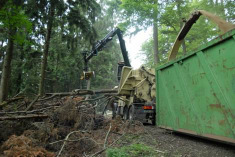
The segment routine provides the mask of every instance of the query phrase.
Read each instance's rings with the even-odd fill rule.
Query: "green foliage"
[[[17,1],[11,0],[1,5],[0,14],[0,42],[1,44],[0,67],[2,67],[2,62],[6,49],[9,32],[14,32],[11,37],[15,39],[15,45],[14,54],[12,62],[12,69],[10,93],[11,97],[21,91],[30,95],[37,94],[38,85],[38,81],[40,74],[40,66],[46,33],[48,20],[49,7],[53,4],[54,8],[53,26],[48,58],[48,65],[46,71],[46,92],[55,92],[70,91],[76,88],[86,88],[86,81],[79,80],[83,70],[83,60],[81,52],[85,50],[91,50],[94,43],[102,38],[117,25],[127,34],[131,27],[134,33],[152,26],[154,21],[157,19],[159,25],[158,42],[160,65],[166,63],[169,52],[181,27],[182,18],[188,18],[193,10],[198,9],[203,9],[209,11],[218,15],[229,21],[234,22],[234,3],[232,0],[220,1],[212,1],[200,0],[202,1],[177,0],[159,1],[159,3],[155,0],[100,0],[98,4],[95,0],[88,1],[70,0],[65,1],[59,0],[44,1],[32,0]],[[89,62],[89,67],[91,71],[95,71],[95,76],[91,81],[91,88],[95,89],[102,88],[112,88],[118,84],[116,75],[117,73],[117,65],[122,59],[120,47],[116,37],[102,51]],[[190,31],[185,40],[187,52],[193,51],[196,48],[212,39],[221,33],[215,25],[204,18],[200,18]],[[145,55],[145,65],[149,67],[154,67],[153,46],[153,40],[151,36],[142,46],[142,54]],[[179,56],[184,54],[181,48],[180,49]]]
[[[158,43],[160,64],[158,66],[167,62],[167,58],[175,40],[180,30],[181,26],[182,18],[187,19],[189,18],[191,12],[197,9],[206,10],[215,14],[221,17],[230,17],[227,19],[231,19],[231,11],[235,9],[231,9],[231,1],[226,1],[222,4],[217,4],[212,1],[204,1],[206,0],[198,1],[194,1],[192,2],[188,1],[184,1],[178,0],[180,1],[169,1],[167,5],[163,3],[161,5],[161,9],[159,23],[160,21],[159,33],[158,37],[159,39]],[[186,51],[189,52],[193,51],[201,45],[206,43],[222,33],[218,29],[216,25],[210,21],[208,21],[205,17],[201,16],[199,20],[193,26],[187,35],[185,39],[186,47]],[[153,56],[153,41],[151,37],[150,40],[146,41],[142,46],[142,54],[146,56],[145,63],[148,67],[154,67]],[[178,57],[183,55],[182,46],[179,50]]]
[[[141,0],[121,0],[121,2],[122,2],[120,6],[123,10],[124,9],[122,17],[123,17],[124,21],[119,24],[122,29],[127,29],[131,27],[135,27],[135,31],[131,33],[135,34],[139,31],[143,29],[145,29],[153,24],[154,19],[158,16],[158,5],[156,1],[154,0],[149,0],[145,1]]]
[[[142,51],[141,55],[145,56],[144,63],[145,66],[150,68],[154,68],[155,67],[154,60],[153,44],[153,40],[154,39],[150,38],[151,39],[143,43],[143,44],[141,48],[141,52]],[[168,58],[168,51],[171,49],[168,49],[172,46],[170,42],[169,43],[169,38],[165,37],[163,33],[160,33],[159,36],[159,53],[158,58],[159,56],[159,61],[158,66],[159,66],[167,62]]]
[[[106,153],[107,155],[107,157],[128,157],[128,154],[123,150],[116,148],[112,148],[114,149],[108,149]]]
[[[138,143],[140,144],[136,143],[138,144],[132,144],[128,146],[124,146],[120,148],[111,148],[106,151],[106,153],[107,157],[141,157],[139,156],[144,157],[155,157],[159,155],[154,151],[154,149],[144,144]]]
[[[118,85],[117,74],[117,63],[123,60],[121,56],[121,51],[120,46],[118,42],[117,37],[114,37],[113,40],[108,43],[102,51],[98,53],[98,55],[92,58],[89,64],[90,70],[95,72],[95,77],[92,78],[91,82],[91,86],[94,90],[99,88],[103,89],[108,88],[113,88],[113,87]],[[104,0],[106,1],[101,2],[101,6],[106,6],[102,8],[102,12],[95,24],[94,26],[97,31],[97,35],[98,35],[97,39],[101,40],[103,38],[112,30],[115,28],[116,19],[114,19],[112,15],[114,14],[117,0],[112,1],[108,1]]]
[[[12,71],[10,89],[10,96],[13,96],[22,91],[28,96],[33,96],[37,94],[40,64],[41,63],[40,59],[41,53],[39,53],[39,48],[38,50],[34,49],[32,49],[32,46],[27,44],[22,44],[24,45],[18,45],[16,46],[12,62]],[[33,41],[29,41],[35,45],[36,45]]]
[[[0,11],[0,27],[2,30],[3,28],[5,32],[16,32],[12,37],[18,44],[22,44],[26,42],[27,41],[26,38],[27,32],[31,32],[31,29],[32,25],[28,18],[25,14],[21,7],[20,7],[16,5],[11,1],[8,1]]]
[[[53,25],[47,65],[45,83],[46,81],[46,92],[55,92],[70,91],[76,88],[84,87],[84,82],[80,81],[80,76],[82,73],[83,68],[82,66],[83,62],[81,52],[85,47],[91,47],[90,44],[94,42],[97,35],[95,31],[93,23],[95,22],[97,17],[100,12],[100,6],[95,0],[87,1],[67,1],[67,2],[58,0],[46,1],[27,0],[23,1],[19,1],[20,5],[11,2],[4,4],[4,6],[1,10],[0,29],[4,29],[6,31],[15,29],[17,33],[13,37],[21,45],[15,46],[12,64],[12,73],[11,78],[10,97],[16,94],[20,91],[22,91],[29,96],[34,96],[38,90],[38,82],[40,74],[40,67],[47,27],[49,11],[52,5],[54,9]],[[22,38],[27,38],[31,45],[23,42]],[[6,38],[0,39],[4,44],[7,42]],[[31,26],[33,31],[30,35],[28,32]],[[6,51],[6,47],[2,47],[3,51]],[[0,57],[0,68],[2,62]],[[29,19],[33,23],[30,25]]]

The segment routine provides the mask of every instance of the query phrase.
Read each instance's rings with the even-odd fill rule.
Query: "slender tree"
[[[2,9],[5,5],[7,2],[7,0],[1,0],[0,3],[0,9]]]
[[[159,48],[158,44],[159,46],[158,35],[158,20],[159,22],[158,17],[158,12],[157,14],[158,10],[156,9],[152,10],[154,11],[153,16],[153,34],[154,50],[154,61],[156,65],[159,63]],[[155,2],[154,0],[153,5],[157,6],[158,5],[158,1]]]
[[[95,20],[96,14],[99,9],[99,6],[94,0],[90,1],[78,1],[80,0],[72,1],[68,1],[68,3],[63,2],[65,1],[57,0],[51,0],[46,3],[49,8],[48,15],[48,19],[46,19],[47,23],[47,31],[45,41],[42,63],[41,68],[41,72],[39,86],[39,95],[43,95],[44,93],[46,72],[47,65],[47,61],[48,53],[50,45],[51,34],[53,31],[53,22],[55,26],[55,24],[60,24],[57,22],[55,22],[57,16],[66,19],[67,24],[69,25],[69,29],[71,30],[75,27],[80,29],[82,33],[85,37],[85,39],[90,39],[94,38],[93,33],[94,35],[94,29],[92,29],[92,24]]]
[[[154,59],[155,64],[158,64],[159,60],[158,56],[159,52],[158,43],[158,26],[159,18],[158,20],[159,15],[158,4],[158,0],[139,1],[137,0],[122,0],[122,2],[121,6],[125,11],[125,18],[128,19],[124,22],[126,26],[132,26],[136,27],[136,32],[140,30],[144,29],[150,26],[152,26],[153,30],[153,38],[154,43],[153,47]]]
[[[16,43],[21,44],[24,42],[24,36],[21,35],[26,31],[24,30],[30,30],[31,25],[21,8],[17,5],[9,1],[10,2],[5,3],[3,8],[1,9],[0,14],[0,19],[2,27],[3,28],[5,29],[7,36],[7,47],[6,54],[4,57],[4,61],[2,70],[2,74],[0,88],[0,102],[1,102],[7,99],[8,95],[10,81],[11,71],[11,65],[14,48],[14,44]]]
[[[183,2],[182,0],[176,0],[177,6],[176,4],[177,8],[177,12],[180,19],[179,24],[180,28],[182,28],[184,23],[183,22],[184,17],[182,17],[182,13],[181,6]],[[183,50],[183,54],[186,54],[186,46],[185,41],[183,38],[182,46]]]
[[[41,65],[41,73],[39,85],[39,94],[41,97],[44,93],[45,76],[46,73],[45,72],[47,65],[47,60],[48,54],[50,43],[51,36],[53,24],[54,12],[55,12],[54,5],[55,5],[53,1],[52,0],[49,4],[50,6],[48,14],[48,18],[47,29],[46,37],[44,47],[43,53],[43,57]]]
[[[6,54],[4,58],[4,62],[2,72],[1,84],[0,89],[0,102],[1,102],[7,99],[9,88],[10,79],[11,69],[11,63],[13,54],[14,46],[14,40],[13,35],[14,37],[16,29],[9,29],[10,32],[8,32],[8,41]]]
[[[206,10],[211,12],[222,17],[224,16],[223,10],[226,10],[226,17],[232,17],[232,8],[231,1],[221,1],[217,6],[215,1],[208,1],[204,0],[200,1],[193,1],[171,0],[166,1],[162,1],[160,13],[161,15],[159,19],[159,33],[158,37],[159,59],[159,64],[164,64],[167,60],[169,50],[170,51],[173,44],[180,30],[183,25],[185,20],[190,16],[190,13],[196,9]],[[182,45],[182,49],[179,50],[179,56],[186,54],[186,46],[188,52],[192,51],[201,45],[206,43],[210,40],[219,35],[220,33],[216,25],[207,20],[202,16],[193,26],[190,31],[187,35]],[[150,67],[154,67],[152,60],[155,56],[150,54],[154,53],[152,47],[154,44],[153,38],[145,42],[142,47],[143,54],[148,58],[145,60],[145,64]],[[224,5],[222,8],[222,4]],[[229,19],[231,18],[226,18]]]

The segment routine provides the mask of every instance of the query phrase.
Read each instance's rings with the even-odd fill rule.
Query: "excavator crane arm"
[[[88,63],[90,59],[94,56],[97,56],[99,51],[103,51],[102,50],[107,43],[112,40],[115,35],[117,35],[119,40],[120,46],[122,53],[122,54],[124,61],[125,66],[127,66],[131,67],[129,60],[128,55],[125,44],[125,41],[123,39],[122,32],[119,28],[115,28],[115,29],[109,32],[102,40],[98,41],[90,52],[84,52],[83,55],[85,64],[84,71],[87,72],[88,70]]]

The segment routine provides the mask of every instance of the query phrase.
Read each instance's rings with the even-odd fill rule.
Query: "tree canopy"
[[[0,73],[1,80],[0,91],[0,102],[21,92],[31,96],[40,95],[46,92],[55,92],[70,91],[77,88],[86,88],[87,84],[86,80],[80,80],[84,66],[82,52],[91,50],[96,42],[104,37],[110,31],[118,26],[123,30],[125,35],[135,34],[142,30],[153,27],[153,34],[142,46],[142,54],[145,65],[152,68],[158,66],[167,62],[168,55],[178,33],[191,12],[195,10],[206,10],[215,14],[233,23],[235,18],[234,13],[234,2],[230,0],[168,0],[98,0],[81,1],[79,0],[19,0],[0,1]],[[106,88],[112,88],[118,84],[117,77],[117,63],[123,60],[121,56],[120,46],[115,37],[112,42],[108,43],[103,50],[89,62],[89,69],[95,72],[95,76],[91,80],[91,89]],[[192,28],[186,38],[179,52],[179,56],[192,51],[200,45],[205,43],[212,39],[221,33],[215,25],[205,18],[201,18]]]

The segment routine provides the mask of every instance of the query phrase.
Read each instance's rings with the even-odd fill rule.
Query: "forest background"
[[[205,10],[215,14],[232,23],[235,23],[235,3],[231,0],[84,0],[0,0],[0,76],[1,80],[0,89],[0,103],[17,94],[22,93],[30,97],[38,95],[42,95],[47,92],[63,92],[70,91],[74,89],[86,89],[87,81],[80,79],[83,71],[83,59],[82,52],[91,50],[94,44],[117,26],[122,29],[125,36],[132,36],[143,30],[152,29],[153,35],[142,45],[140,59],[144,60],[144,65],[150,68],[166,63],[169,52],[180,29],[186,20],[194,10]],[[89,66],[90,70],[95,71],[95,76],[91,80],[91,89],[99,89],[112,88],[118,84],[117,77],[117,63],[122,61],[121,50],[117,38],[114,38],[100,53],[89,62]],[[194,49],[221,34],[216,25],[202,17],[193,27],[185,39],[179,52],[179,56],[194,50]]]

